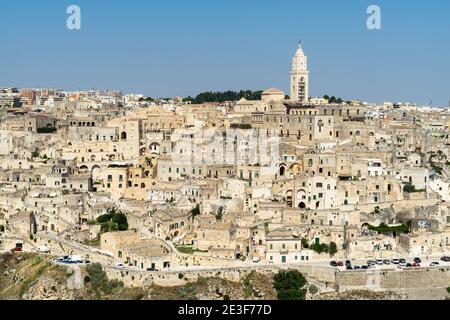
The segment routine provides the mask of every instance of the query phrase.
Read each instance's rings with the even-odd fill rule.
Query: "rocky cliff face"
[[[74,300],[76,296],[74,291],[68,289],[66,284],[58,279],[53,278],[48,276],[45,276],[38,279],[36,283],[29,288],[28,292],[25,293],[22,298],[26,300]]]
[[[15,254],[7,253],[0,256],[0,272],[2,276],[0,279],[0,299],[10,299],[17,300],[21,299],[40,300],[58,300],[73,299],[73,294],[67,287],[67,269],[51,264],[51,257],[31,254]]]

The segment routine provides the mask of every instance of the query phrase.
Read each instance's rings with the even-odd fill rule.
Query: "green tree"
[[[126,215],[120,211],[119,211],[114,208],[108,210],[106,214],[102,215],[97,218],[96,223],[101,225],[101,232],[119,231],[123,231],[128,230],[129,225],[128,224]]]
[[[216,102],[220,103],[228,101],[237,101],[243,98],[250,100],[260,100],[263,91],[242,90],[238,92],[233,91],[217,92],[205,92],[198,94],[195,98],[189,97],[185,98],[186,101],[191,101],[195,104],[201,104],[211,102]]]
[[[409,232],[409,228],[408,226],[403,224],[398,226],[395,226],[391,227],[383,223],[381,223],[378,227],[370,226],[369,225],[369,230],[375,231],[384,234],[392,234],[403,233],[407,233]]]
[[[197,203],[196,207],[191,210],[192,216],[195,217],[201,214],[200,209],[200,205],[198,204]]]
[[[403,189],[404,192],[409,193],[414,193],[416,190],[415,186],[411,184],[406,184]]]
[[[109,281],[107,275],[99,263],[95,263],[87,266],[86,269],[91,285],[98,298],[100,298],[104,295],[108,295],[112,293],[115,289],[119,289],[124,287],[123,282],[115,279]]]
[[[309,243],[307,239],[306,238],[302,238],[301,243],[303,248],[308,249],[309,247]]]
[[[42,134],[50,134],[55,132],[58,130],[54,127],[42,127],[37,129],[37,133]]]
[[[216,215],[216,219],[217,221],[221,221],[223,217],[223,213],[224,209],[223,207],[219,207],[219,208]]]
[[[338,251],[337,248],[337,244],[335,242],[331,242],[329,246],[329,252],[331,256],[334,256],[337,252]]]
[[[318,253],[320,254],[323,253],[329,253],[329,246],[326,244],[313,244],[309,246],[309,249],[313,250]]]
[[[442,175],[443,171],[443,168],[438,165],[434,163],[433,164],[432,162],[431,167],[436,174],[438,175]]]
[[[297,270],[289,270],[287,271],[281,271],[277,273],[274,277],[274,282],[273,287],[277,292],[277,296],[279,300],[305,300],[307,290],[306,288],[307,282],[305,276]]]

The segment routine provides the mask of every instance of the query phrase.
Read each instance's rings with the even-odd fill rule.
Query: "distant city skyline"
[[[3,31],[2,44],[0,52],[0,86],[31,87],[53,87],[67,90],[116,89],[126,93],[139,93],[153,97],[194,96],[203,91],[258,90],[276,87],[289,94],[291,60],[300,39],[309,63],[311,96],[335,95],[347,99],[359,99],[371,102],[406,102],[447,107],[449,103],[450,72],[448,35],[450,31],[450,2],[435,0],[424,2],[359,0],[340,2],[328,0],[314,1],[245,1],[230,0],[219,2],[200,0],[187,1],[175,0],[145,2],[134,0],[108,3],[82,0],[62,1],[22,1],[0,2],[0,27]],[[73,4],[79,5],[82,13],[82,30],[68,30],[66,26],[66,8]],[[371,3],[381,7],[382,30],[368,30],[366,9]]]

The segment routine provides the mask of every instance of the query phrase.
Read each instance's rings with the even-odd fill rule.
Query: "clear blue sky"
[[[57,87],[68,89],[108,88],[145,94],[153,97],[194,95],[203,91],[214,90],[261,89],[277,87],[289,93],[289,75],[291,60],[300,36],[309,59],[311,95],[320,96],[327,94],[378,102],[389,101],[409,101],[425,104],[432,100],[435,105],[447,105],[450,98],[450,0],[411,1],[403,0],[314,0],[158,0],[110,0],[18,0],[10,1],[0,0],[0,86],[37,87]],[[72,4],[80,5],[82,12],[82,31],[66,30],[66,7]],[[378,4],[382,11],[382,30],[369,31],[366,26],[368,4]]]

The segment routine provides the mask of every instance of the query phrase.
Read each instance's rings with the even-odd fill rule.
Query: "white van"
[[[48,253],[46,254],[50,253],[50,249],[45,245],[41,246],[37,249],[38,254],[39,253]]]
[[[71,263],[82,263],[83,261],[82,257],[78,255],[70,255],[68,259],[68,262]]]

